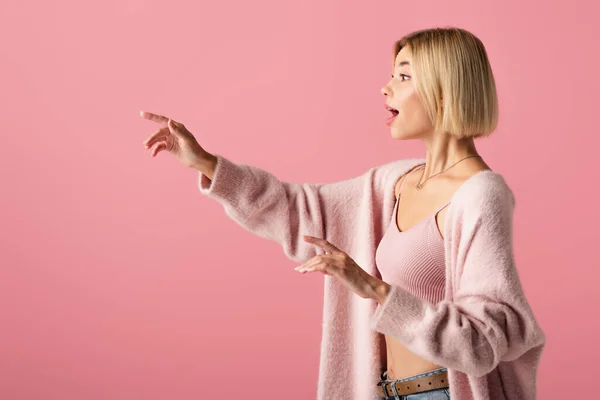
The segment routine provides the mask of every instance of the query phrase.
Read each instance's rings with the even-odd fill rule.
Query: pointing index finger
[[[158,123],[162,123],[166,124],[168,122],[168,118],[161,115],[156,114],[143,111],[140,111],[140,116],[144,118]]]

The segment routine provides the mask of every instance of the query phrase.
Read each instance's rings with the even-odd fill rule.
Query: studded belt
[[[382,382],[378,383],[378,391],[381,397],[390,397],[394,396],[391,385],[395,385],[397,393],[400,395],[407,395],[442,388],[448,388],[449,386],[447,374],[447,371],[443,371],[432,375],[400,382]]]

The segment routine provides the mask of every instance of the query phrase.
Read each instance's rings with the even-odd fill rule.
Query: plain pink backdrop
[[[491,167],[504,175],[516,196],[514,247],[524,289],[548,339],[539,372],[539,399],[579,398],[596,392],[594,371],[600,362],[598,310],[599,250],[598,159],[598,10],[595,2],[445,1],[395,2],[288,1],[166,2],[131,0],[123,1],[1,2],[0,96],[2,136],[0,163],[0,400],[46,399],[315,399],[321,329],[322,274],[298,274],[278,244],[250,234],[227,217],[219,204],[198,192],[196,171],[184,167],[164,151],[154,159],[141,143],[160,126],[139,116],[139,110],[159,113],[183,122],[207,150],[270,171],[282,180],[301,182],[331,182],[357,176],[371,167],[402,158],[425,156],[421,142],[393,140],[384,122],[388,116],[380,90],[390,77],[393,41],[413,30],[438,26],[459,26],[476,34],[485,43],[495,75],[500,99],[500,126],[491,138],[478,140],[478,148]]]

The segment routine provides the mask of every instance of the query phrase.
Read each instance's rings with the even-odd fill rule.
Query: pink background
[[[503,174],[517,197],[514,250],[526,294],[548,338],[539,373],[539,399],[575,398],[594,392],[600,354],[598,343],[599,216],[598,193],[598,31],[596,2],[444,1],[394,2],[289,1],[165,2],[133,0],[125,1],[2,2],[0,98],[2,131],[0,233],[0,399],[35,399],[315,399],[321,329],[322,274],[298,274],[278,244],[250,234],[227,217],[219,204],[198,192],[196,171],[184,167],[164,151],[153,159],[141,143],[159,126],[138,116],[140,110],[159,113],[183,122],[208,151],[268,170],[281,179],[299,182],[330,182],[356,176],[368,168],[402,158],[425,156],[422,142],[394,141],[384,123],[388,116],[380,90],[390,76],[392,43],[404,34],[422,28],[451,25],[471,30],[486,44],[497,82],[500,100],[500,126],[492,137],[478,141],[478,149],[492,167]]]

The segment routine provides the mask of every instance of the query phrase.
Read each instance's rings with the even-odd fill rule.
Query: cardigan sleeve
[[[221,155],[215,154],[217,161],[212,180],[200,172],[198,186],[201,193],[215,199],[223,205],[226,214],[245,229],[261,237],[275,241],[281,245],[287,257],[297,262],[305,262],[323,250],[303,240],[302,235],[309,235],[335,242],[333,239],[352,231],[357,219],[351,216],[358,214],[362,195],[372,182],[375,167],[357,177],[333,183],[297,183],[282,181],[269,172],[254,166],[236,163]]]
[[[435,363],[478,377],[488,374],[502,361],[510,361],[520,357],[531,349],[545,344],[545,337],[525,297],[514,261],[512,243],[512,222],[515,200],[511,190],[503,183],[486,186],[483,190],[465,191],[464,196],[453,201],[448,212],[445,233],[446,263],[450,263],[451,281],[445,285],[453,292],[453,300],[446,299],[436,304],[423,300],[398,285],[392,285],[384,303],[378,305],[371,321],[371,328],[395,338],[416,354]]]

